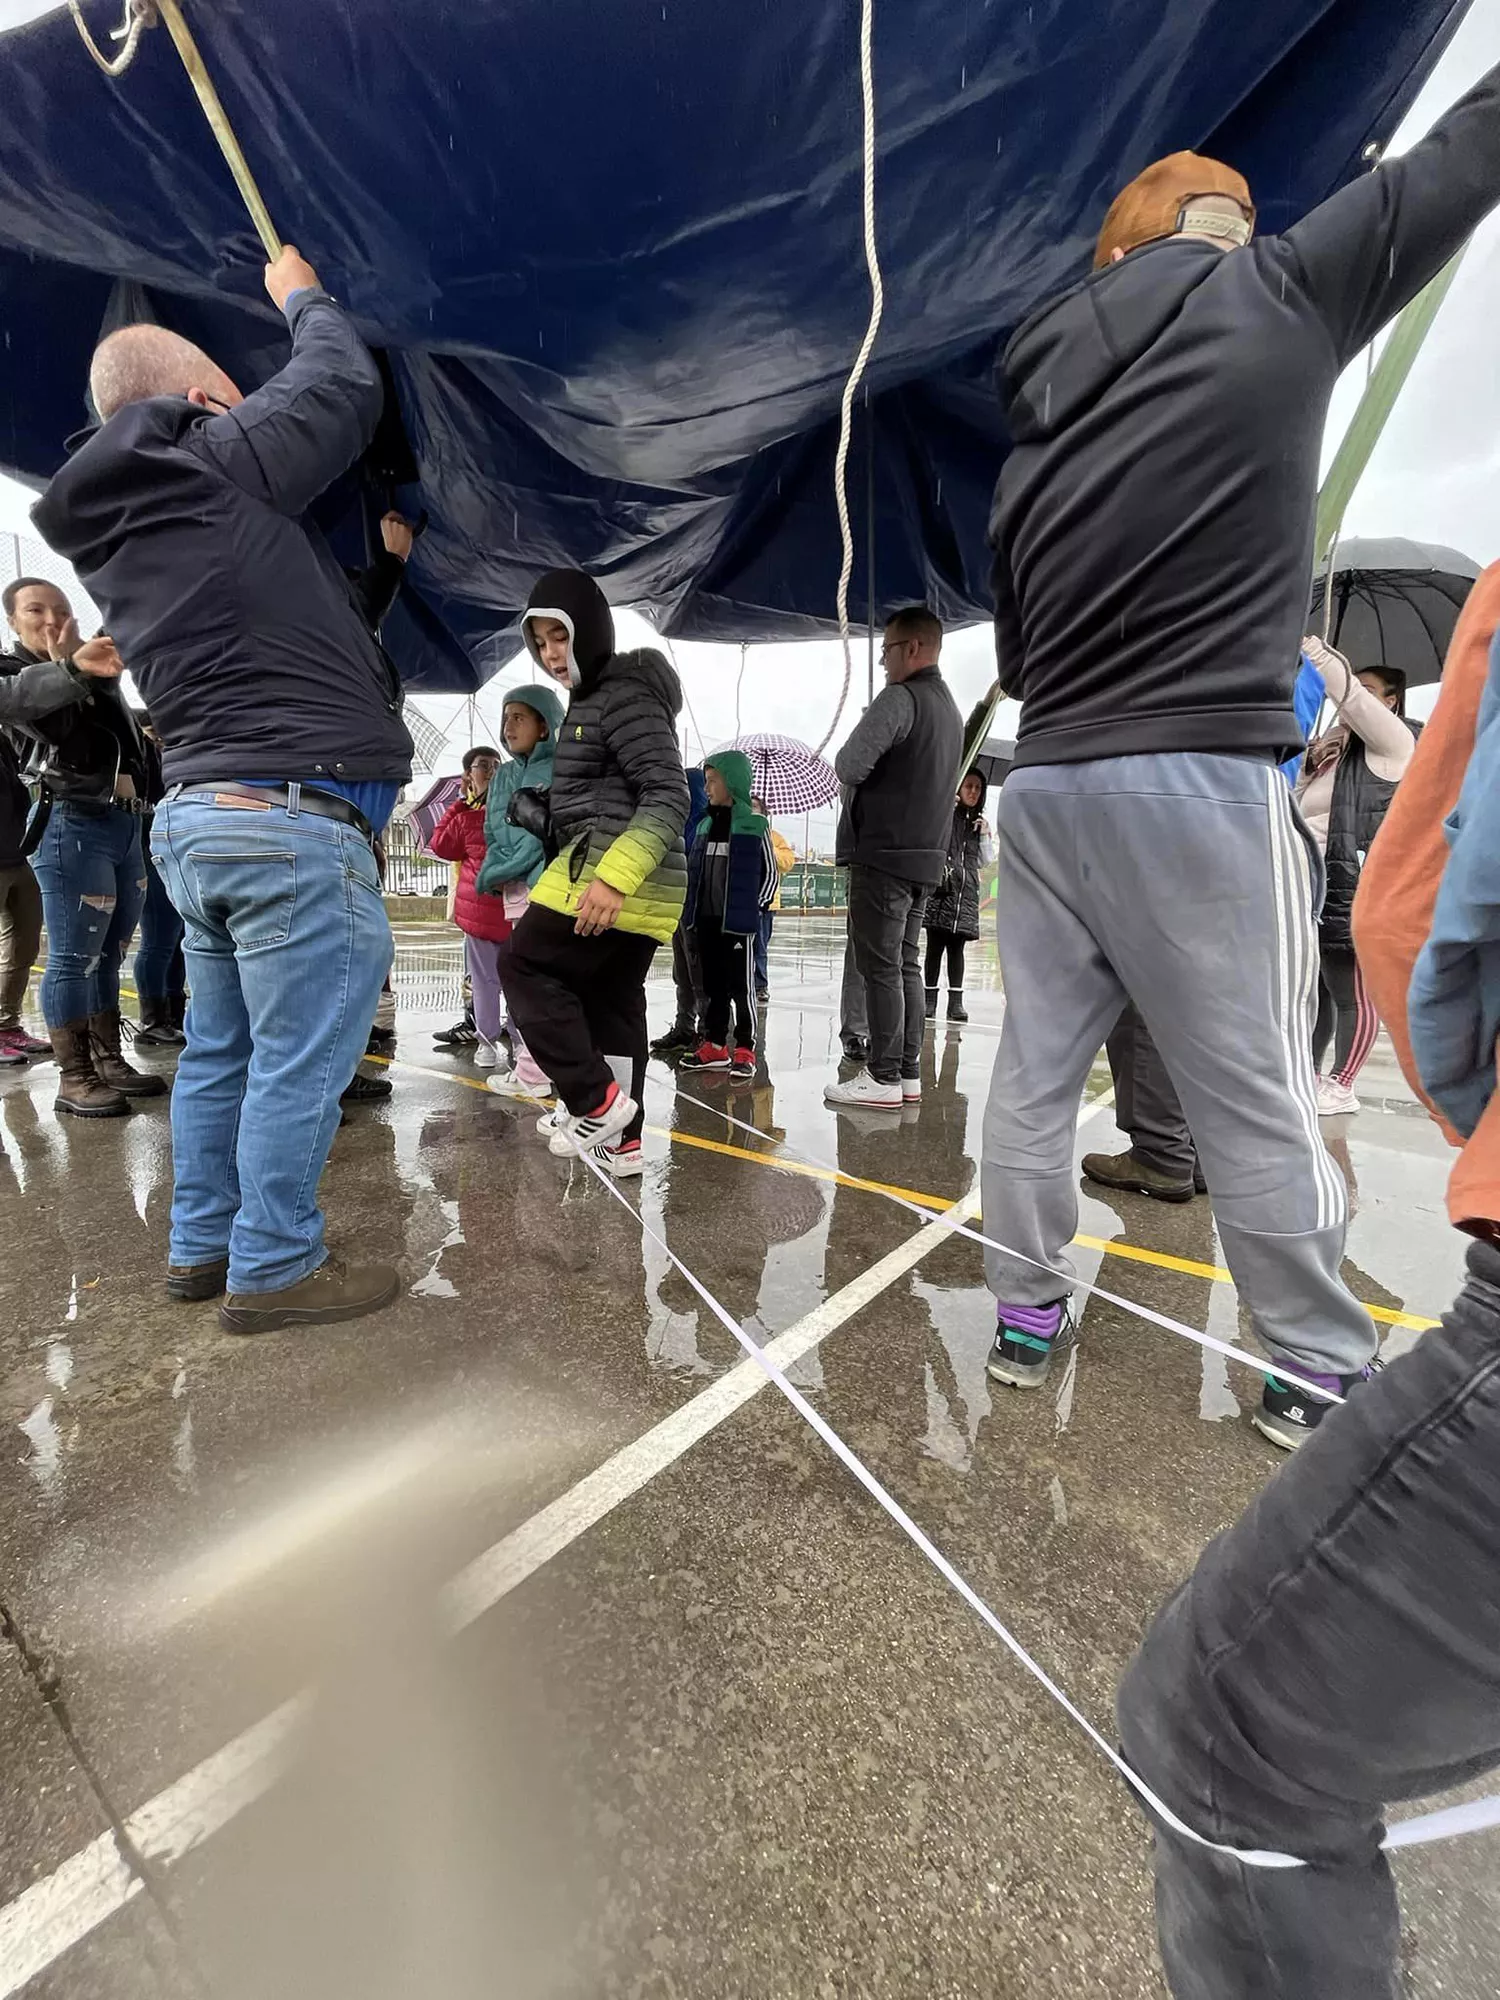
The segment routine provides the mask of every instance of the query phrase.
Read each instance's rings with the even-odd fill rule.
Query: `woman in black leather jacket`
[[[163,1094],[164,1080],[134,1069],[122,1054],[119,987],[123,955],[139,920],[147,883],[140,833],[147,802],[148,767],[142,735],[116,681],[92,681],[86,699],[30,722],[19,733],[27,768],[41,790],[31,863],[42,892],[49,953],[41,990],[42,1006],[61,1074],[58,1113],[91,1118],[124,1115],[133,1098]],[[19,643],[8,657],[13,668],[77,652],[80,642],[67,599],[54,585],[24,578],[8,590],[6,608]]]

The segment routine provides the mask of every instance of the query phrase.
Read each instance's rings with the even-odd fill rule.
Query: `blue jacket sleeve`
[[[383,405],[383,387],[375,361],[346,314],[324,293],[307,289],[294,294],[287,306],[294,344],[291,359],[274,377],[235,408],[212,416],[193,428],[186,441],[248,493],[295,519],[358,458],[373,436]]]
[[[1422,1086],[1461,1134],[1472,1133],[1496,1088],[1497,1043],[1500,1039],[1500,633],[1491,648],[1488,682],[1480,710],[1474,745],[1457,807],[1446,823],[1450,851],[1436,901],[1431,933],[1415,966],[1409,992],[1409,1031]]]

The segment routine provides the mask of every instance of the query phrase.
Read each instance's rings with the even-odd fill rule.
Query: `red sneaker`
[[[741,1046],[734,1050],[730,1070],[731,1080],[745,1082],[753,1080],[756,1073],[757,1063],[756,1053],[753,1049]]]
[[[728,1071],[731,1067],[731,1056],[727,1046],[704,1041],[693,1053],[683,1057],[678,1066],[680,1071]]]
[[[29,1058],[33,1056],[49,1055],[53,1052],[51,1042],[34,1037],[22,1028],[0,1030],[0,1054]]]

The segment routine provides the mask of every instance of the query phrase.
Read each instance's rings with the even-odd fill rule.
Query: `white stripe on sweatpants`
[[[1316,1192],[1316,1227],[1321,1230],[1336,1226],[1344,1214],[1342,1184],[1321,1137],[1311,1056],[1308,1015],[1316,972],[1316,931],[1312,913],[1312,884],[1307,855],[1295,818],[1290,792],[1278,768],[1268,767],[1266,777],[1278,978],[1278,1025],[1288,1084],[1308,1146]]]

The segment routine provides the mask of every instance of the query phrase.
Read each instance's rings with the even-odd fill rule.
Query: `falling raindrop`
[[[960,87],[961,91],[966,89],[967,68],[965,64],[961,70],[961,78]]]

